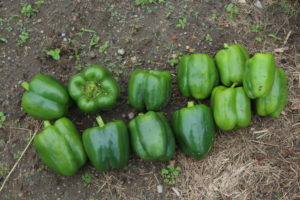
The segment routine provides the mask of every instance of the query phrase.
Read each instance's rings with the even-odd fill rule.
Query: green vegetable
[[[222,130],[231,130],[245,127],[249,125],[251,121],[251,109],[250,100],[247,96],[242,87],[234,88],[236,84],[233,84],[231,88],[227,88],[223,86],[219,86],[214,89],[211,98],[211,103],[213,111],[214,118],[217,126]]]
[[[214,141],[215,137],[215,129],[213,117],[212,113],[210,108],[203,104],[201,105],[194,105],[194,102],[188,102],[188,108],[183,108],[175,112],[173,115],[172,123],[175,136],[183,152],[193,157],[194,159],[198,160],[204,157],[210,150],[213,146]]]
[[[157,111],[161,109],[162,107],[166,105],[170,98],[171,94],[171,76],[170,72],[153,70],[148,71],[146,70],[138,69],[133,72],[130,79],[128,89],[128,93],[129,103],[135,108],[140,111],[145,110],[143,109]]]
[[[101,66],[96,65],[92,65],[87,68],[81,73],[72,76],[69,81],[68,88],[70,96],[76,101],[79,108],[84,112],[90,113],[94,113],[98,111],[112,108],[116,103],[120,93],[119,87],[115,79],[111,75],[111,74],[108,70]]]
[[[173,134],[171,129],[168,123],[166,118],[160,113],[150,111],[144,114],[141,114],[132,120],[131,120],[129,124],[129,128],[131,135],[131,140],[132,146],[137,155],[144,160],[150,161],[157,160],[166,161],[171,159],[174,153],[175,149],[175,142]]]
[[[101,117],[97,117],[97,121],[99,125],[99,127],[90,128],[85,130],[83,134],[83,141],[84,147],[89,158],[92,164],[97,170],[101,171],[105,171],[109,169],[109,167],[117,168],[121,168],[126,166],[128,162],[129,156],[129,141],[127,129],[126,124],[120,120],[112,122],[105,124],[104,123]]]
[[[244,74],[243,83],[244,89],[246,93],[249,98],[253,99],[265,96],[266,95],[271,91],[273,85],[275,74],[275,60],[272,54],[266,53],[256,53],[252,58],[247,61],[246,65],[246,69]]]
[[[180,91],[185,96],[189,97],[193,97],[196,99],[204,99],[208,97],[211,93],[213,89],[219,82],[218,72],[213,59],[209,55],[205,54],[190,54],[192,55],[183,56],[180,60],[178,68],[178,72],[177,79]]]
[[[246,65],[246,62],[249,58],[248,52],[246,50],[242,45],[232,45],[224,44],[225,49],[220,50],[216,55],[215,58],[218,69],[220,74],[221,83],[227,86],[231,86],[233,83],[237,83],[241,84],[243,80],[243,77]]]
[[[22,101],[21,105],[25,112],[34,117],[39,119],[48,120],[60,118],[66,114],[70,103],[70,99],[66,89],[62,84],[50,76],[41,74],[36,74],[33,78],[30,83],[24,82],[22,84],[26,91],[22,97]]]
[[[269,115],[273,117],[278,117],[285,107],[287,102],[288,90],[288,85],[286,75],[283,69],[277,68],[275,71],[275,78],[271,91],[265,96],[257,99],[256,102],[256,109],[257,113],[261,116],[265,116]]]
[[[74,125],[69,119],[65,118],[61,118],[55,122],[52,126],[49,121],[44,121],[45,129],[37,135],[34,139],[34,144],[41,159],[49,168],[60,174],[65,176],[69,176],[73,175],[85,164],[87,159],[80,136],[78,131]]]

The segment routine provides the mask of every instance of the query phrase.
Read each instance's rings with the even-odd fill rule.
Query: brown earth
[[[100,113],[106,122],[120,118],[129,122],[129,113],[138,113],[127,104],[126,87],[130,73],[136,68],[167,70],[173,73],[173,93],[171,101],[163,110],[169,118],[174,111],[185,106],[189,99],[184,97],[178,92],[176,82],[176,66],[171,66],[167,61],[176,57],[194,52],[209,53],[212,57],[226,43],[236,43],[244,45],[252,56],[256,52],[271,52],[275,55],[277,66],[284,69],[288,75],[289,93],[287,107],[278,119],[253,115],[251,126],[237,131],[219,132],[213,151],[202,161],[194,161],[177,150],[174,160],[176,165],[182,168],[174,186],[164,184],[160,172],[168,163],[157,162],[153,163],[144,162],[131,154],[129,166],[124,169],[114,170],[104,173],[97,172],[88,164],[74,177],[61,177],[50,170],[38,159],[35,149],[30,146],[0,193],[0,199],[7,200],[14,199],[81,199],[227,199],[300,199],[300,38],[300,24],[299,1],[280,1],[272,0],[262,1],[263,8],[256,8],[252,1],[235,0],[233,5],[239,9],[239,14],[233,14],[232,20],[225,8],[231,1],[189,0],[167,0],[163,3],[148,4],[144,6],[136,5],[134,0],[75,0],[45,1],[45,5],[37,5],[32,1],[6,0],[0,2],[0,36],[8,41],[0,43],[0,110],[8,117],[0,130],[0,186],[27,144],[35,131],[41,130],[41,122],[25,114],[20,107],[21,96],[24,91],[20,85],[23,80],[29,81],[36,73],[50,74],[65,83],[71,75],[77,73],[90,64],[101,64],[109,68],[118,79],[122,89],[122,94],[116,109]],[[92,126],[96,115],[81,114],[74,105],[67,116],[75,122],[80,131]],[[39,12],[29,18],[19,13],[25,3],[31,3]],[[89,48],[89,42],[93,34],[80,30],[92,28],[101,39],[96,46]],[[58,62],[46,55],[45,51],[56,48],[62,49],[61,58]],[[18,45],[19,35],[24,31],[29,33],[29,39],[22,45]],[[111,46],[103,53],[98,52],[97,45],[102,46],[108,40]],[[176,27],[181,17],[188,19],[184,28]],[[251,30],[256,25],[262,25],[264,29],[256,33]],[[91,182],[87,183],[81,177],[86,174],[91,176]],[[163,193],[157,193],[157,185],[163,185]],[[125,49],[125,55],[118,55],[118,49]],[[256,41],[256,37],[262,38],[262,42]],[[198,101],[198,103],[208,103],[208,101]],[[276,39],[268,34],[277,35]],[[211,38],[205,37],[208,33]]]

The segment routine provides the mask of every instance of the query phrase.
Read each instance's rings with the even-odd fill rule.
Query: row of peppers
[[[45,120],[45,129],[35,137],[34,143],[40,157],[50,168],[59,173],[66,176],[73,175],[89,158],[93,166],[98,170],[104,171],[111,167],[118,168],[126,166],[128,162],[130,142],[136,154],[144,160],[158,160],[165,161],[171,159],[175,150],[175,137],[182,151],[196,159],[200,159],[207,154],[213,145],[215,136],[215,124],[222,130],[231,130],[248,126],[251,121],[251,106],[250,99],[255,99],[257,113],[262,116],[278,117],[286,105],[288,88],[285,72],[281,69],[275,67],[275,60],[272,54],[258,53],[251,58],[243,46],[239,45],[225,45],[225,49],[219,51],[215,56],[215,60],[206,54],[191,54],[181,58],[178,67],[177,80],[180,92],[185,96],[197,99],[204,99],[210,96],[212,109],[205,105],[195,105],[190,101],[187,107],[179,110],[172,115],[172,128],[163,114],[153,111],[158,111],[169,102],[171,94],[171,72],[154,70],[135,70],[131,75],[128,87],[128,102],[139,111],[150,111],[144,114],[140,114],[129,122],[128,129],[125,123],[120,120],[104,124],[101,117],[97,117],[98,127],[91,128],[84,131],[81,139],[79,132],[71,121],[63,116],[67,113],[72,98],[83,112],[94,113],[103,110],[111,109],[115,105],[120,94],[119,86],[108,70],[103,67],[94,65],[88,67],[81,73],[75,75],[70,78],[67,89],[51,76],[38,74],[28,83],[23,81],[22,86],[27,90],[22,96],[22,108],[30,115],[36,118]],[[59,119],[52,126],[48,120]],[[220,81],[225,86],[218,86]]]

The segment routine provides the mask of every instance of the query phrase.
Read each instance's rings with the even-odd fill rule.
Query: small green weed
[[[175,180],[179,174],[181,170],[181,168],[177,166],[176,168],[174,165],[168,165],[167,167],[161,170],[161,174],[164,179],[163,178],[164,183],[166,183],[172,185],[176,184],[176,180]]]
[[[5,143],[6,142],[2,139],[0,139],[0,147],[2,147]]]
[[[261,32],[265,27],[261,25],[256,25],[252,27],[251,32],[256,33]]]
[[[6,38],[0,36],[0,42],[7,43],[8,42]]]
[[[169,65],[173,67],[174,66],[178,64],[179,62],[179,60],[177,59],[171,59],[167,61]]]
[[[226,6],[226,11],[230,14],[229,18],[232,19],[234,18],[234,14],[236,14],[236,15],[240,13],[239,9],[238,8],[234,6],[235,5],[231,3]]]
[[[37,5],[44,5],[45,3],[45,1],[43,0],[37,0],[39,1],[35,1],[34,4]]]
[[[274,34],[268,34],[268,37],[270,37],[276,40],[281,41],[283,39],[279,37]]]
[[[136,5],[140,5],[143,6],[147,4],[158,3],[162,3],[166,1],[164,0],[135,0]]]
[[[213,40],[213,39],[209,33],[206,34],[204,39],[206,40],[204,41],[212,42]]]
[[[46,51],[47,55],[51,56],[52,58],[53,59],[57,61],[60,60],[60,54],[61,50],[58,48],[54,49],[56,50],[52,50]]]
[[[91,183],[92,179],[92,177],[90,173],[86,173],[82,175],[82,180],[83,178],[84,184],[86,184],[87,185]]]
[[[110,42],[108,41],[107,40],[104,44],[99,47],[99,53],[105,53],[105,50],[110,47]]]
[[[8,175],[9,169],[9,168],[4,165],[5,164],[0,163],[0,177],[4,177],[7,173]]]
[[[179,19],[179,23],[177,24],[176,25],[177,28],[181,28],[184,29],[186,25],[187,21],[187,18],[186,17],[182,17]]]
[[[19,36],[19,41],[18,39],[17,43],[19,46],[23,46],[23,45],[30,37],[28,32],[26,31],[22,31],[22,32]]]
[[[259,42],[262,42],[263,39],[260,37],[256,37],[255,40]]]
[[[33,8],[31,4],[25,4],[21,9],[21,13],[27,17],[32,17],[34,14],[39,12],[38,10]]]
[[[97,45],[100,40],[100,37],[98,35],[94,34],[93,34],[91,39],[89,43],[89,50],[91,50],[91,48]]]
[[[3,125],[7,118],[2,111],[1,113],[0,111],[0,128],[1,128],[5,127]]]
[[[16,160],[20,158],[21,154],[21,153],[22,152],[18,151],[14,153],[13,154],[13,158]]]
[[[291,16],[293,17],[297,17],[300,11],[299,9],[294,9],[295,6],[290,5],[289,2],[285,1],[281,1],[283,2],[280,2],[280,5],[284,10],[286,12]]]

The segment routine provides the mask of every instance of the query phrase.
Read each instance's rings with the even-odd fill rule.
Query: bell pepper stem
[[[190,101],[187,103],[187,107],[193,107],[194,105],[194,101]]]
[[[239,84],[237,83],[233,83],[231,87],[232,88],[233,88]]]
[[[103,127],[105,124],[101,116],[97,116],[96,118],[97,124],[98,122],[99,127]]]
[[[46,120],[45,122],[44,120],[44,127],[46,128],[50,126],[51,126],[51,125],[50,121]]]
[[[25,81],[21,83],[21,85],[25,90],[29,90],[29,83]]]

